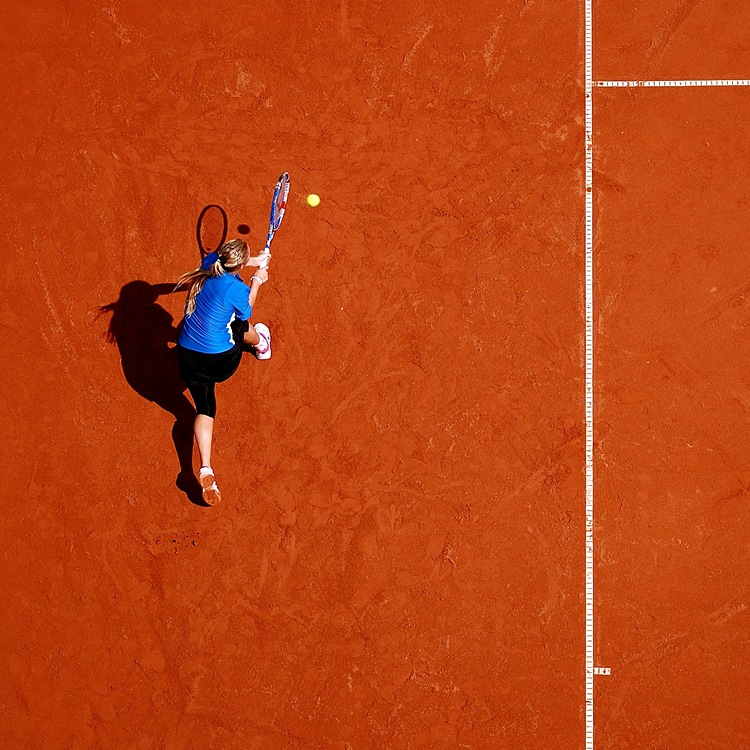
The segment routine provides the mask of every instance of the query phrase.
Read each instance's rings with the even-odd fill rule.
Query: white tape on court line
[[[585,750],[594,750],[594,532],[593,436],[593,335],[594,331],[593,310],[593,133],[592,0],[585,0],[585,135],[586,147],[585,180],[586,185],[585,200],[585,420],[586,424],[585,441],[585,660]]]
[[[585,416],[586,423],[585,448],[585,516],[586,520],[585,591],[585,750],[594,750],[594,676],[611,676],[611,667],[594,667],[594,474],[593,470],[594,444],[593,356],[594,350],[593,299],[593,104],[592,97],[594,88],[667,87],[713,87],[750,86],[750,79],[730,79],[639,81],[594,81],[592,73],[592,0],[585,0],[585,123],[586,157],[585,180],[586,184],[585,229]]]
[[[608,81],[598,81],[593,84],[597,87],[610,88],[641,87],[714,87],[750,86],[750,79],[707,79],[705,80],[654,80],[616,81],[612,80]]]

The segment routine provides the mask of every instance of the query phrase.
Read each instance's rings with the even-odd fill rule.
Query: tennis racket
[[[285,211],[290,188],[290,180],[288,172],[283,172],[276,185],[273,196],[270,215],[269,229],[266,244],[263,253],[269,253],[271,244],[276,232],[281,224]]]

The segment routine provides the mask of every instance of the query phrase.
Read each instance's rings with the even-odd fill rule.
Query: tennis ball
[[[306,199],[308,206],[315,207],[319,205],[321,200],[317,194],[309,194]]]

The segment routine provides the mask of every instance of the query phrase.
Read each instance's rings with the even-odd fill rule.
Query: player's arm
[[[250,283],[250,288],[249,303],[251,307],[253,307],[260,287],[264,282],[268,280],[268,269],[264,267],[262,268],[258,268],[254,273]]]

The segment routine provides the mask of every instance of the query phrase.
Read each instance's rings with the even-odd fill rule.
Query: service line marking
[[[638,80],[593,80],[592,69],[592,0],[585,0],[585,134],[586,148],[585,181],[586,190],[585,197],[585,420],[586,424],[585,445],[585,609],[585,750],[594,750],[594,676],[611,676],[611,667],[595,667],[594,656],[595,649],[594,626],[594,382],[593,253],[594,241],[593,218],[593,88],[642,88],[737,87],[750,87],[750,79]]]
[[[652,88],[727,87],[750,87],[750,79],[622,80],[606,80],[594,81],[592,73],[592,0],[585,0],[585,130],[586,152],[585,179],[586,190],[585,197],[585,419],[586,423],[585,446],[585,644],[585,750],[594,750],[594,676],[611,675],[611,667],[594,667],[594,390],[593,251],[593,104],[592,97],[594,88]]]
[[[718,87],[745,86],[750,86],[750,79],[706,79],[704,80],[624,80],[619,81],[615,80],[606,80],[594,82],[596,87],[607,88],[642,87]]]
[[[593,247],[594,242],[593,221],[593,104],[592,97],[594,88],[638,88],[741,87],[750,87],[750,79],[623,80],[604,80],[594,81],[592,69],[592,8],[593,0],[585,0],[585,131],[586,151],[585,174],[585,383],[585,553],[585,750],[594,750],[594,676],[611,676],[611,667],[595,667],[594,654],[594,391]]]

